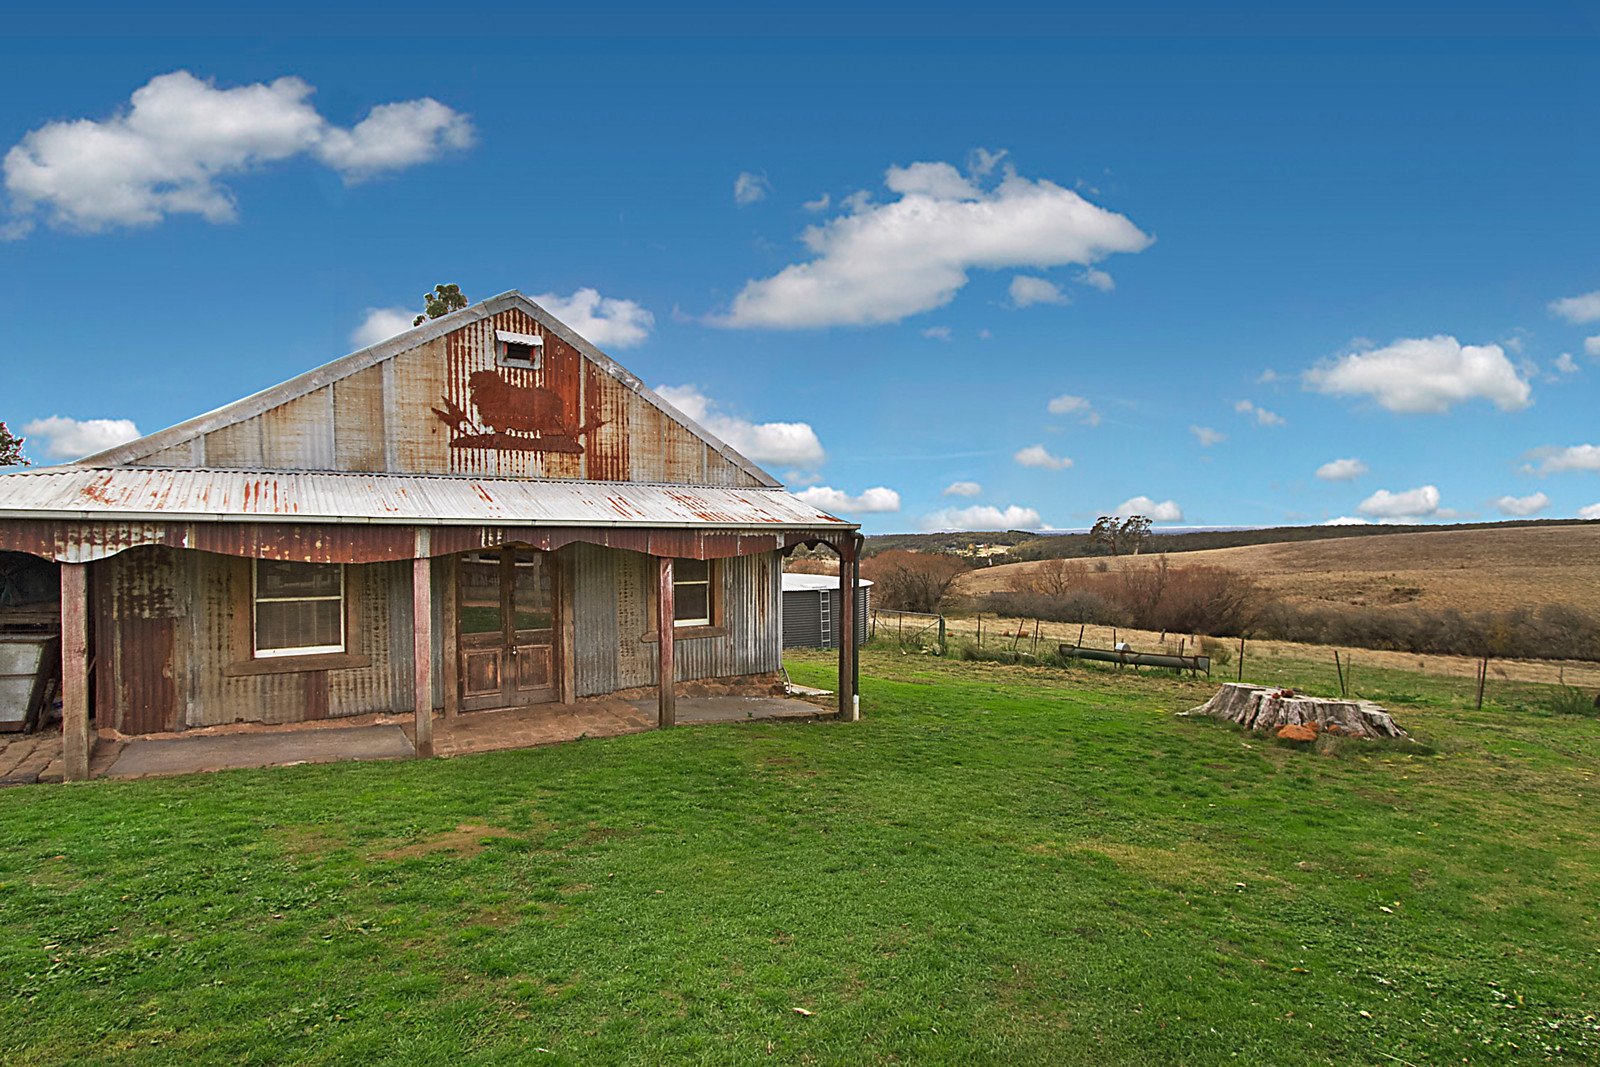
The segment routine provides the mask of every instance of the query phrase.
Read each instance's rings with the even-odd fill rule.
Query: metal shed
[[[781,685],[781,557],[798,546],[830,545],[848,571],[858,558],[859,528],[789,495],[777,480],[701,427],[531,300],[514,291],[435,320],[194,419],[62,467],[0,475],[0,551],[28,554],[56,566],[65,777],[86,777],[94,726],[129,733],[167,732],[237,722],[286,723],[394,711],[414,713],[417,752],[431,754],[434,716],[548,703],[648,686],[659,692],[659,724],[672,725],[676,682],[715,678],[734,689]],[[840,707],[853,718],[854,645],[840,650]]]
[[[840,643],[840,615],[841,581],[834,576],[784,572],[782,579],[783,648],[838,648]],[[867,640],[872,580],[857,579],[855,642],[858,647]]]

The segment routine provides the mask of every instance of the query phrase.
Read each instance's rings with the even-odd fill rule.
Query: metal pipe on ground
[[[1114,663],[1122,665],[1165,667],[1173,669],[1210,672],[1210,656],[1189,656],[1084,648],[1067,645],[1059,645],[1059,654],[1065,658],[1078,658],[1093,661]]]

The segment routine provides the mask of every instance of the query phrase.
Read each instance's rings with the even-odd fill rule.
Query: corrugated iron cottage
[[[662,725],[673,722],[673,680],[738,679],[757,689],[781,671],[781,555],[795,545],[826,543],[854,562],[858,528],[807,505],[531,301],[514,291],[436,320],[200,417],[73,464],[0,476],[0,551],[28,553],[60,565],[64,763],[69,779],[87,776],[90,719],[129,734],[246,721],[277,723],[377,712],[414,711],[418,753],[431,752],[432,716],[574,698],[657,685]],[[841,708],[852,709],[854,641],[841,644]]]

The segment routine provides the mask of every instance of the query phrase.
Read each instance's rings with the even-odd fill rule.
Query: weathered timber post
[[[64,779],[68,781],[80,781],[88,779],[90,748],[88,673],[88,563],[62,563],[60,569],[62,644],[62,675],[61,679]]]
[[[851,569],[852,573],[851,591],[852,595],[852,634],[854,642],[852,649],[852,693],[856,695],[853,712],[858,719],[860,683],[859,635],[856,635],[854,628],[856,621],[855,600],[860,594],[860,571],[865,537],[857,533],[853,539],[854,550]]]
[[[855,534],[848,534],[837,547],[840,555],[840,599],[841,607],[838,679],[839,716],[846,721],[857,721],[859,717],[855,699],[855,663],[856,659],[855,636],[855,599],[854,564],[858,554]]]
[[[675,602],[673,558],[659,557],[657,602],[658,606],[657,630],[658,638],[658,729],[675,726],[675,650],[674,646]]]
[[[412,592],[414,683],[415,751],[419,758],[431,757],[434,753],[432,711],[432,622],[431,599],[431,558],[424,555],[413,559]]]

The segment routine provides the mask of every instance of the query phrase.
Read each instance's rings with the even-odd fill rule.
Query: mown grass
[[[1105,670],[994,666],[872,651],[864,664],[862,723],[719,725],[445,761],[306,767],[0,793],[0,970],[8,988],[0,1057],[5,1063],[376,1062],[1461,1063],[1600,1059],[1595,890],[1600,884],[1600,722],[1543,712],[1539,700],[1472,711],[1453,680],[1358,678],[1407,698],[1393,707],[1423,745],[1298,751],[1215,722],[1174,718],[1211,691],[1207,683]],[[1313,668],[1284,661],[1256,680],[1316,687]],[[829,685],[830,665],[820,654],[791,662],[797,680]]]

